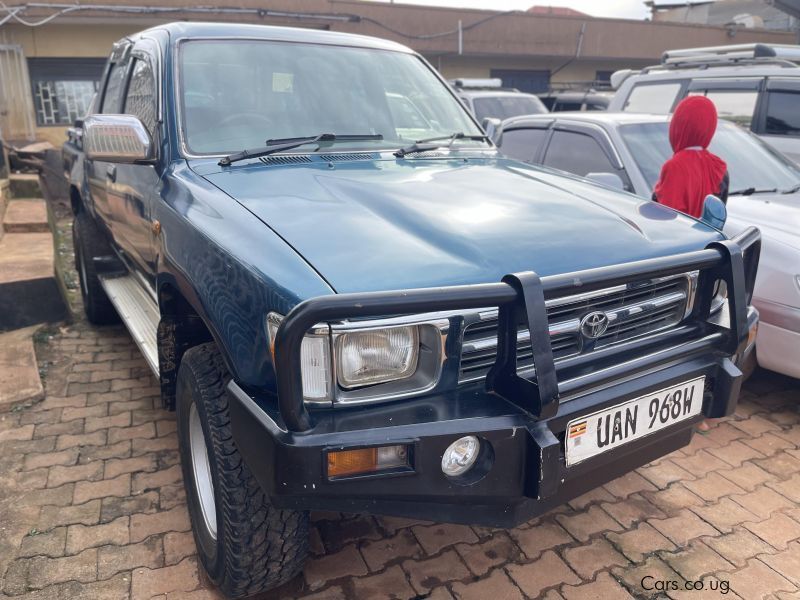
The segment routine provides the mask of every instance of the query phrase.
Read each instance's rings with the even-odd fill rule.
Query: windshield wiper
[[[462,139],[489,142],[489,137],[485,135],[469,135],[462,132],[457,132],[447,136],[439,136],[415,141],[412,145],[397,150],[394,154],[396,157],[401,158],[408,154],[429,151],[444,147],[450,148],[456,140]],[[449,142],[447,143],[439,143],[437,142]]]
[[[238,161],[250,158],[256,158],[314,143],[321,142],[348,141],[376,141],[383,140],[383,135],[379,134],[351,134],[347,135],[326,133],[315,136],[273,139],[267,140],[266,146],[253,149],[246,149],[223,158],[217,163],[221,166],[226,166]]]
[[[775,188],[769,189],[757,189],[752,187],[742,189],[729,192],[729,196],[741,195],[744,196],[749,196],[753,194],[768,193],[773,193],[779,191]]]
[[[797,184],[790,188],[784,189],[786,190],[781,190],[781,194],[791,194],[800,191],[800,183],[797,183]]]

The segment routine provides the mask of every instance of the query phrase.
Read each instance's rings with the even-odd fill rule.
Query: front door
[[[151,219],[153,203],[159,199],[160,175],[153,164],[116,164],[113,181],[109,181],[108,190],[112,208],[112,224],[115,240],[131,264],[150,284],[154,284],[156,265],[154,237],[158,232]],[[159,139],[156,111],[156,89],[153,66],[147,56],[134,50],[130,72],[130,78],[121,112],[138,117],[154,141]]]

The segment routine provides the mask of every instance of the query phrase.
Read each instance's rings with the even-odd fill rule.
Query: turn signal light
[[[330,451],[327,456],[327,469],[328,477],[332,478],[372,473],[409,466],[407,446],[403,445],[364,448],[352,450]]]
[[[746,347],[750,347],[756,340],[758,328],[758,323],[755,323],[750,329],[748,333],[748,337]]]

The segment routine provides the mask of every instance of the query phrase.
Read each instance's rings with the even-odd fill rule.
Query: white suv
[[[701,94],[713,100],[721,117],[745,126],[794,161],[800,163],[800,68],[800,46],[786,45],[745,44],[739,45],[666,51],[663,56],[661,64],[638,71],[617,71],[610,81],[618,90],[609,107],[609,111],[669,114],[685,96]]]

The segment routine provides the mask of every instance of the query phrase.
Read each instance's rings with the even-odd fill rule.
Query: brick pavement
[[[717,424],[707,435],[696,435],[691,445],[510,531],[393,519],[312,512],[312,556],[302,576],[268,597],[323,599],[356,598],[523,598],[572,599],[641,597],[779,599],[800,598],[800,382],[758,371],[747,385],[736,415]],[[0,598],[206,600],[219,597],[198,567],[185,506],[173,415],[159,409],[158,390],[145,364],[122,327],[96,329],[81,323],[57,331],[37,347],[47,392],[44,401],[0,414]],[[685,581],[717,586],[717,591],[685,591]]]

